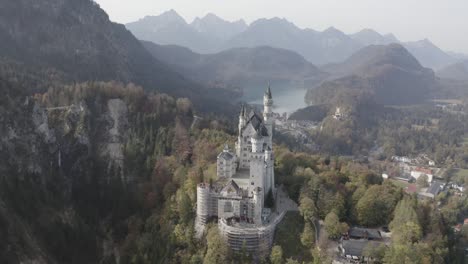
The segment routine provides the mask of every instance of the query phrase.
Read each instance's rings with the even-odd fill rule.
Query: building
[[[415,169],[411,171],[411,177],[412,177],[417,180],[417,179],[423,175],[427,175],[428,179],[428,182],[431,183],[433,179],[433,171],[430,169],[422,168],[420,167],[416,167]]]
[[[239,129],[237,141],[235,145],[235,152],[231,151],[227,145],[217,158],[217,180],[212,184],[202,183],[197,186],[197,214],[196,227],[198,235],[203,231],[206,223],[212,219],[218,221],[218,227],[232,249],[236,251],[241,250],[242,245],[245,245],[247,251],[267,255],[272,245],[274,232],[276,225],[285,214],[272,213],[270,209],[265,207],[265,200],[274,196],[276,192],[275,188],[274,167],[274,155],[272,142],[274,117],[272,111],[273,101],[270,86],[264,94],[264,106],[263,117],[252,111],[248,111],[244,105],[239,114]]]
[[[441,182],[435,181],[429,186],[430,187],[420,190],[422,191],[418,193],[418,197],[423,198],[428,198],[433,199],[441,192],[442,192],[445,186],[445,184]]]
[[[379,230],[375,229],[364,228],[356,227],[352,227],[348,232],[348,237],[351,239],[357,239],[376,240],[381,240],[382,236]]]
[[[340,245],[339,249],[342,255],[346,258],[351,261],[369,261],[371,260],[364,256],[365,249],[370,247],[375,248],[379,247],[382,245],[386,245],[382,242],[363,240],[343,240]]]
[[[333,116],[334,119],[337,120],[342,120],[344,117],[344,115],[343,115],[341,110],[338,106],[337,108],[334,115]]]

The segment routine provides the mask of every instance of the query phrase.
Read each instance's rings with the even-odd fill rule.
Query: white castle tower
[[[202,233],[204,226],[210,219],[217,218],[221,232],[229,238],[228,242],[234,250],[239,250],[243,240],[249,240],[249,250],[258,252],[263,244],[271,245],[274,232],[274,224],[269,224],[268,218],[270,210],[264,210],[265,200],[270,191],[275,196],[274,163],[274,155],[272,142],[274,118],[272,110],[273,102],[271,89],[269,86],[264,95],[263,116],[259,115],[252,110],[243,105],[239,114],[238,135],[234,153],[231,152],[227,144],[217,158],[217,181],[211,185],[202,183],[197,186],[197,218],[196,225],[198,234]],[[232,224],[234,222],[244,222],[243,228]]]
[[[269,136],[268,145],[271,149],[272,145],[273,127],[274,120],[273,119],[273,111],[272,113],[273,101],[272,96],[271,89],[270,85],[269,85],[264,95],[264,109],[263,114],[264,124],[268,131]]]

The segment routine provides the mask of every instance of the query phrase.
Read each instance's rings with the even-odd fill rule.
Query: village
[[[454,195],[466,197],[466,188],[464,184],[457,181],[457,175],[466,175],[468,171],[463,169],[443,168],[438,167],[436,163],[425,154],[421,154],[415,157],[397,156],[392,157],[390,163],[386,165],[387,170],[383,171],[381,175],[384,181],[391,181],[396,185],[402,187],[407,194],[414,195],[420,200],[428,200],[437,202],[438,196]],[[372,263],[372,258],[368,256],[374,254],[382,247],[388,247],[391,243],[391,233],[388,226],[383,226],[379,228],[365,228],[357,226],[349,227],[348,232],[342,234],[341,238],[337,241],[327,241],[327,243],[334,245],[329,247],[329,254],[335,256],[333,263],[337,264],[344,263]],[[468,217],[464,221],[450,227],[454,234],[461,234],[463,228],[468,226]],[[322,239],[328,235],[320,228]],[[464,245],[464,250],[468,255],[468,245]],[[323,220],[319,223],[323,226]]]

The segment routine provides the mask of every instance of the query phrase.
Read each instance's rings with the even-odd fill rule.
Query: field
[[[395,184],[395,185],[400,187],[404,189],[408,186],[411,185],[407,182],[393,179],[390,179],[391,182]]]

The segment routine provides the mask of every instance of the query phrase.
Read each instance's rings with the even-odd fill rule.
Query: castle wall
[[[259,187],[263,190],[265,190],[265,184],[264,180],[265,176],[265,170],[264,153],[251,153],[250,170],[250,176],[251,182],[250,189],[248,190],[252,190],[255,188]]]
[[[241,251],[245,240],[245,249],[249,252],[260,258],[262,258],[268,255],[271,249],[273,242],[276,225],[283,219],[285,212],[283,212],[270,223],[267,225],[255,225],[245,226],[228,223],[228,220],[222,219],[218,222],[218,226],[222,235],[227,242],[231,249],[238,252]]]
[[[252,145],[251,138],[256,132],[254,128],[253,128],[251,124],[249,124],[241,133],[238,139],[237,154],[239,161],[239,167],[244,169],[248,169],[249,167],[250,158],[250,154],[252,151]]]
[[[217,164],[217,172],[218,178],[231,178],[235,173],[236,169],[234,165],[234,160],[227,160],[219,158],[218,157]]]

